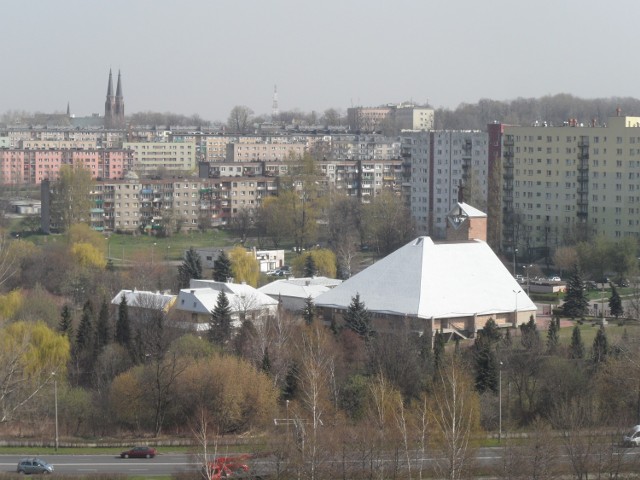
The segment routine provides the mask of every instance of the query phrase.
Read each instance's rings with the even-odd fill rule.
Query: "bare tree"
[[[322,418],[329,405],[331,376],[334,360],[329,343],[330,339],[325,328],[316,321],[310,326],[303,328],[298,347],[299,360],[298,381],[300,385],[300,399],[302,406],[309,417],[309,431],[307,435],[305,423],[300,419],[301,450],[306,478],[313,480],[319,478],[318,470],[321,460],[320,454],[322,450],[319,442],[320,429],[323,423]]]
[[[229,115],[227,123],[227,127],[233,132],[240,133],[245,133],[249,130],[249,126],[251,125],[252,116],[254,112],[247,106],[234,106]]]
[[[435,462],[439,475],[450,480],[456,480],[464,477],[469,470],[472,453],[469,443],[471,434],[477,426],[479,417],[477,396],[473,388],[473,381],[457,355],[448,355],[438,373],[435,382],[431,408],[431,419],[436,437],[436,443],[443,455],[443,460]]]

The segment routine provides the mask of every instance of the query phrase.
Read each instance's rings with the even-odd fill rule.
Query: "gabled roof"
[[[468,217],[474,218],[483,217],[487,217],[487,214],[481,211],[474,207],[463,202],[458,202],[452,209],[448,214],[448,215],[461,213]]]
[[[310,277],[306,278],[296,278],[280,279],[269,283],[258,289],[261,292],[273,298],[277,298],[278,296],[305,299],[310,297],[315,298],[319,295],[342,283],[342,281],[325,277]]]
[[[237,311],[241,309],[250,311],[263,309],[278,306],[278,301],[259,291],[249,285],[232,283],[218,282],[211,280],[191,280],[190,284],[192,288],[184,289],[179,291],[177,309],[196,313],[209,314],[216,306],[219,292],[224,291],[228,298],[232,311]]]
[[[447,318],[510,312],[517,311],[535,311],[536,307],[509,272],[486,243],[479,240],[435,244],[429,237],[419,237],[331,290],[322,294],[315,299],[316,306],[346,309],[356,294],[360,293],[360,299],[369,311],[400,316],[416,316],[420,318]]]
[[[112,299],[111,304],[120,304],[124,296],[126,298],[126,302],[129,307],[153,309],[154,310],[167,310],[172,306],[176,299],[176,295],[158,292],[131,290],[122,290]]]

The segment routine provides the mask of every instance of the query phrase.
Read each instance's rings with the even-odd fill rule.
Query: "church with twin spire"
[[[110,69],[109,73],[104,119],[104,127],[107,129],[121,129],[125,128],[124,101],[122,90],[121,75],[119,71],[115,96],[113,93],[113,86],[112,73]]]

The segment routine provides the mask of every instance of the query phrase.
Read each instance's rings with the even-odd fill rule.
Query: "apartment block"
[[[194,142],[123,142],[123,148],[133,150],[133,169],[141,175],[146,175],[164,171],[180,173],[195,171],[196,167],[196,146]]]
[[[488,135],[484,132],[476,131],[432,131],[428,132],[404,133],[402,139],[402,155],[409,172],[407,195],[412,214],[419,233],[429,235],[435,238],[444,238],[446,231],[446,215],[460,199],[482,210],[486,209],[489,189]]]
[[[131,152],[127,150],[107,149],[32,149],[0,149],[0,184],[9,185],[18,185],[22,184],[37,185],[46,179],[56,179],[62,165],[79,166],[86,168],[91,172],[93,178],[109,178],[113,179],[122,178],[127,171],[131,168],[132,160]]]
[[[284,161],[291,157],[298,158],[303,156],[306,150],[306,143],[272,142],[250,142],[227,143],[226,161],[229,162]]]
[[[606,124],[598,125],[595,121],[584,123],[572,118],[561,126],[549,126],[544,123],[531,126],[505,126],[503,138],[503,248],[508,251],[518,250],[533,255],[544,253],[568,241],[586,239],[601,235],[613,239],[640,236],[640,117],[618,116],[609,118]]]
[[[405,180],[401,159],[391,159],[378,161],[371,160],[365,161],[361,160],[323,161],[319,162],[319,168],[326,178],[326,182],[333,190],[345,193],[348,196],[357,197],[364,203],[369,203],[372,198],[386,190],[400,193],[402,184]]]
[[[371,132],[379,130],[387,123],[393,125],[400,130],[409,130],[424,131],[434,129],[434,110],[427,107],[420,107],[410,104],[389,104],[389,105],[378,107],[356,107],[347,109],[347,120],[349,127],[352,131]]]

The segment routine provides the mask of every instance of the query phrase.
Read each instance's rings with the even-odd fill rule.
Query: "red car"
[[[120,455],[121,458],[154,458],[157,452],[155,448],[146,446],[138,446],[126,451],[123,451]]]

